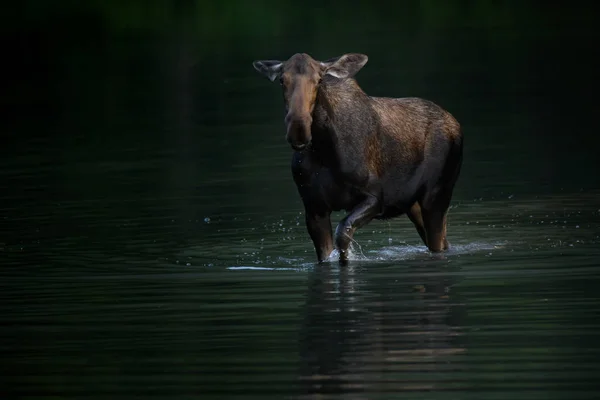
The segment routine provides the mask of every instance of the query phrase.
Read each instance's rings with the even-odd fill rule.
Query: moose
[[[421,239],[432,253],[443,252],[449,248],[447,237],[447,216],[452,194],[462,166],[463,137],[460,125],[450,113],[431,101],[415,97],[394,98],[369,96],[361,89],[354,77],[368,61],[367,54],[349,53],[324,61],[317,61],[307,54],[298,52],[286,61],[270,60],[253,61],[253,67],[272,82],[278,80],[282,88],[286,114],[284,119],[287,140],[294,151],[291,162],[292,176],[304,206],[306,228],[315,248],[319,264],[327,261],[336,247],[339,253],[340,265],[348,262],[350,244],[356,231],[374,219],[379,220],[391,219],[406,214],[415,226]],[[340,221],[333,236],[330,218],[332,211],[346,211],[347,215]]]

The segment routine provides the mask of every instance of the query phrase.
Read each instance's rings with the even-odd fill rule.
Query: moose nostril
[[[306,148],[308,146],[305,144],[292,144],[291,147],[295,150],[300,151]]]

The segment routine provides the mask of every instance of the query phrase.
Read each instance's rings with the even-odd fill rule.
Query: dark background
[[[140,394],[163,396],[215,394],[266,397],[312,392],[349,394],[359,390],[374,395],[402,391],[408,395],[460,390],[479,396],[592,398],[599,350],[595,341],[600,223],[598,95],[598,25],[592,2],[478,1],[179,1],[35,1],[8,2],[0,15],[1,61],[0,230],[0,294],[2,369],[1,394],[21,396],[45,394],[117,398]],[[462,124],[465,137],[465,161],[451,207],[449,237],[456,251],[443,260],[431,261],[407,219],[372,224],[355,235],[367,259],[357,260],[349,271],[315,267],[312,246],[303,226],[302,207],[288,169],[291,151],[284,138],[281,90],[251,68],[256,59],[284,59],[303,51],[320,60],[356,51],[370,56],[356,79],[367,93],[380,96],[429,98],[451,112]]]

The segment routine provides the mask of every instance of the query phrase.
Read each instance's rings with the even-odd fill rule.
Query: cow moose
[[[365,54],[351,53],[320,62],[305,53],[294,55],[286,61],[266,60],[252,62],[254,68],[273,82],[277,79],[282,86],[285,109],[286,138],[294,151],[291,164],[292,175],[305,209],[305,224],[315,247],[318,263],[328,260],[335,246],[339,252],[339,263],[347,264],[350,244],[356,231],[374,219],[388,219],[406,214],[415,226],[420,238],[431,252],[440,252],[449,249],[447,237],[447,214],[453,191],[462,166],[463,137],[460,125],[450,113],[431,101],[415,97],[397,98],[368,96],[359,86],[354,77],[369,59]],[[339,223],[333,236],[330,218],[332,211],[344,210],[348,213]]]

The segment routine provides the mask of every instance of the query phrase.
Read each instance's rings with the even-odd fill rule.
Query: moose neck
[[[342,116],[347,112],[357,112],[359,108],[363,108],[369,102],[369,98],[359,86],[357,82],[353,79],[339,80],[335,78],[326,77],[318,93],[317,99],[317,103],[323,106],[329,118],[333,120]]]
[[[375,134],[376,120],[376,115],[372,107],[370,98],[358,85],[354,79],[339,80],[334,78],[326,78],[318,92],[313,119],[313,144],[314,150],[322,160],[331,159],[343,164],[345,159],[354,158],[359,162],[365,146],[371,135]]]

